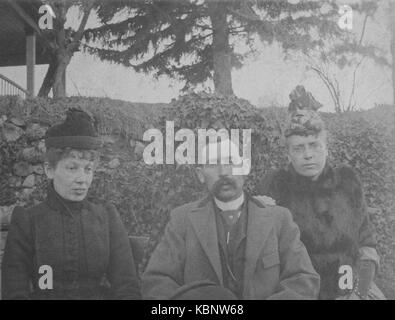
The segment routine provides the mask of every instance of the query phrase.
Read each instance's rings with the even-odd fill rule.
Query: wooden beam
[[[391,31],[391,42],[390,49],[392,57],[392,61],[391,65],[392,71],[392,83],[393,103],[395,109],[395,3],[391,1],[390,6],[390,15],[391,27],[390,25]]]
[[[16,12],[24,21],[26,23],[35,31],[37,32],[37,34],[41,35],[41,31],[38,26],[37,24],[25,11],[15,0],[6,0],[8,3]]]
[[[35,75],[36,53],[36,35],[34,31],[30,29],[26,31],[26,64],[27,70],[26,74],[27,78],[27,90],[29,93],[30,97],[33,97],[35,93]]]
[[[42,33],[40,28],[39,28],[37,23],[33,20],[31,16],[27,14],[23,8],[14,0],[6,0],[6,1],[16,12],[30,28],[32,28],[36,33],[38,35],[44,40],[45,45],[52,49],[55,49],[54,45],[45,38]]]
[[[20,54],[19,53],[11,56],[7,55],[4,55],[6,56],[0,54],[0,67],[21,66],[27,65],[26,64],[26,53],[24,52]],[[48,65],[49,63],[49,57],[47,56],[42,56],[36,51],[36,66],[39,65]]]

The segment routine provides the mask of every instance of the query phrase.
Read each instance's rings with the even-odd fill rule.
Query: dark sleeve
[[[359,231],[359,237],[358,241],[360,254],[357,272],[359,280],[356,289],[362,296],[366,296],[373,281],[375,276],[376,270],[379,266],[379,257],[376,248],[377,243],[375,230],[370,221],[362,184],[355,171],[348,167],[342,167],[341,176],[346,178],[345,182],[349,188],[347,191],[351,194],[352,204],[357,213],[360,218],[361,223]]]
[[[320,277],[315,270],[305,247],[301,241],[299,228],[293,220],[291,214],[288,209],[282,208],[278,215],[281,219],[278,229],[278,234],[279,244],[278,242],[281,270],[279,284],[275,293],[267,298],[273,300],[284,300],[317,299],[320,287]]]
[[[16,207],[12,214],[10,228],[7,237],[1,271],[2,283],[2,299],[8,300],[19,299],[28,299],[30,298],[33,267],[33,238],[31,232],[31,223],[29,217],[29,212],[21,207]]]
[[[375,230],[373,226],[370,221],[368,213],[367,206],[364,194],[363,189],[362,183],[353,169],[349,167],[340,167],[340,174],[343,180],[347,190],[352,200],[352,205],[357,212],[361,223],[359,231],[359,247],[371,247],[375,248],[377,244]]]
[[[118,213],[116,209],[113,205],[107,206],[107,211],[109,215],[110,239],[110,255],[109,264],[107,272],[108,279],[111,285],[113,295],[115,299],[141,299],[140,286],[135,264],[133,258],[132,251],[126,231]]]

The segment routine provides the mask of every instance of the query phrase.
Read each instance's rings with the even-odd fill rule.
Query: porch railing
[[[29,95],[28,91],[27,91],[13,81],[1,74],[0,75],[0,96],[9,95],[16,95],[20,96],[25,99]]]

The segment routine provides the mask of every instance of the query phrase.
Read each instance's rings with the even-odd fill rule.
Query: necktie
[[[229,246],[229,242],[230,234],[231,233],[234,226],[236,224],[241,213],[241,208],[240,208],[236,210],[229,210],[221,211],[221,214],[224,219],[226,223],[226,230],[227,228],[226,235],[226,241]]]
[[[233,256],[233,252],[232,248],[234,246],[232,245],[233,241],[231,238],[231,232],[233,235],[234,229],[234,228],[238,220],[241,213],[241,206],[239,209],[235,210],[229,210],[221,211],[221,214],[226,224],[226,243],[228,255],[229,255]],[[229,265],[228,256],[226,259],[226,266],[230,276],[233,280],[233,281],[237,282],[237,279],[233,271],[231,266]]]
[[[235,210],[231,210],[221,211],[221,213],[225,220],[229,229],[236,223],[240,215],[241,210],[239,209]]]

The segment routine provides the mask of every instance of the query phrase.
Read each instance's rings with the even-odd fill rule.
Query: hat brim
[[[84,149],[88,150],[93,149],[95,150],[101,148],[101,140],[99,137],[85,136],[60,136],[58,137],[49,137],[45,138],[45,144],[47,148],[67,148],[80,149]]]

